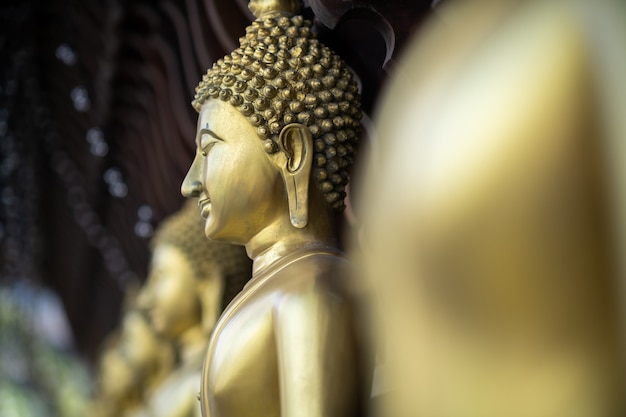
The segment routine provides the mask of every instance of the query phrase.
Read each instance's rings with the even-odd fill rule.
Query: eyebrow
[[[217,139],[221,141],[225,141],[214,132],[207,127],[204,128],[201,128],[199,131],[198,140],[198,144],[200,144],[201,139],[201,135],[206,133]]]

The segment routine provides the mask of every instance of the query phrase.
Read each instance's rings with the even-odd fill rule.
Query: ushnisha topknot
[[[300,0],[250,0],[248,7],[255,17],[258,19],[273,13],[281,13],[293,15],[299,14],[303,6],[303,2]]]
[[[344,209],[345,187],[348,183],[360,127],[361,111],[360,95],[352,73],[341,58],[317,40],[311,29],[312,23],[299,15],[293,15],[301,8],[301,2],[296,0],[266,0],[251,2],[250,7],[258,18],[246,30],[246,35],[240,39],[240,46],[235,51],[216,62],[203,77],[197,88],[192,105],[199,112],[203,104],[209,99],[218,99],[230,104],[240,111],[256,129],[266,152],[270,154],[280,151],[279,134],[287,124],[299,123],[308,127],[312,135],[314,147],[313,164],[313,176],[326,201],[338,212]]]
[[[192,268],[197,280],[210,278],[206,272],[214,270],[213,266],[217,265],[224,278],[224,288],[221,306],[222,310],[243,287],[251,275],[251,261],[247,256],[244,248],[240,246],[213,241],[208,239],[204,234],[204,223],[195,200],[187,200],[181,209],[162,222],[151,241],[151,247],[153,251],[157,246],[167,244],[176,247],[183,253]]]

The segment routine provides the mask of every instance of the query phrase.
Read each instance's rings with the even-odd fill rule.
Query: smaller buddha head
[[[210,238],[242,244],[276,217],[288,212],[290,223],[297,228],[307,227],[310,201],[315,194],[331,211],[341,212],[344,208],[345,191],[356,148],[361,116],[360,97],[353,73],[339,57],[315,38],[311,22],[295,14],[302,2],[293,0],[251,1],[250,7],[257,17],[240,40],[240,47],[215,63],[199,84],[192,104],[199,113],[196,141],[199,149],[182,186],[182,193],[188,197],[198,197],[205,223],[205,233]]]
[[[159,227],[152,241],[153,254],[148,279],[139,296],[140,307],[145,308],[157,333],[173,341],[187,330],[195,326],[203,326],[207,332],[212,329],[218,315],[226,303],[239,291],[250,276],[250,261],[241,247],[214,242],[206,239],[202,232],[202,222],[197,206],[192,201],[188,201],[181,210],[170,217]]]

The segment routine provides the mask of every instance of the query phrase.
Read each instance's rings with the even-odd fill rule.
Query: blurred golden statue
[[[91,413],[99,417],[110,417],[124,415],[128,409],[134,410],[141,406],[141,394],[138,387],[134,385],[133,370],[128,361],[123,358],[118,348],[111,345],[102,352],[98,366],[96,388],[96,396],[91,407]]]
[[[133,306],[124,316],[122,321],[119,345],[119,349],[123,358],[133,370],[134,382],[131,390],[139,388],[141,397],[140,406],[134,409],[130,408],[126,414],[130,417],[137,417],[150,415],[146,407],[147,401],[153,390],[157,389],[172,371],[174,363],[174,353],[171,343],[158,337],[157,329],[151,323],[143,310]]]
[[[181,210],[170,217],[158,228],[152,243],[153,250],[149,277],[139,296],[139,303],[148,313],[156,332],[167,341],[173,343],[178,359],[175,369],[149,396],[148,408],[152,417],[183,417],[200,415],[200,407],[197,397],[200,386],[200,374],[209,336],[220,313],[233,295],[242,289],[250,274],[250,262],[242,247],[209,241],[202,232],[202,222],[197,205],[189,200]]]
[[[172,369],[173,361],[173,352],[170,345],[158,339],[143,312],[132,307],[124,314],[121,326],[117,333],[109,337],[101,356],[98,372],[98,377],[96,397],[92,408],[94,413],[102,417],[140,417],[149,415],[145,406],[145,399],[154,388],[160,384]]]
[[[196,141],[197,153],[181,189],[185,196],[198,198],[206,236],[211,239],[243,245],[253,262],[252,279],[221,315],[211,339],[202,376],[201,402],[204,416],[352,416],[360,413],[363,378],[360,374],[360,355],[351,302],[345,288],[346,262],[337,248],[335,218],[342,210],[359,127],[360,101],[353,75],[340,58],[313,37],[310,22],[295,14],[299,1],[253,1],[250,6],[258,18],[247,29],[239,48],[214,64],[199,84],[193,105],[199,112]]]
[[[482,417],[626,416],[624,401],[624,244],[626,240],[626,48],[626,12],[619,3],[550,0],[482,5],[478,2],[448,2],[435,12],[440,17],[419,34],[398,70],[381,106],[376,127],[385,135],[368,173],[362,206],[368,208],[364,221],[367,253],[362,262],[379,295],[378,325],[388,384],[381,416]]]

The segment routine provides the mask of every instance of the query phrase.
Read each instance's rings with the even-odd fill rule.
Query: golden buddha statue
[[[202,221],[196,204],[189,200],[181,210],[170,217],[158,228],[152,243],[153,251],[149,277],[139,296],[139,303],[148,313],[155,330],[161,337],[174,345],[178,361],[173,371],[152,391],[147,400],[147,407],[151,417],[188,417],[200,415],[200,406],[197,398],[200,382],[201,368],[209,337],[219,314],[228,300],[242,288],[250,273],[250,261],[241,247],[210,241],[202,234]]]
[[[546,0],[478,7],[472,2],[450,2],[437,12],[446,19],[429,23],[407,52],[381,106],[376,127],[387,134],[371,166],[363,202],[367,256],[363,257],[364,270],[378,288],[378,319],[388,383],[381,416],[493,417],[624,416],[624,335],[623,306],[625,222],[626,130],[623,114],[626,97],[625,8],[617,3]]]
[[[170,373],[174,360],[174,353],[169,343],[160,340],[143,312],[135,307],[132,307],[124,313],[120,327],[107,341],[100,357],[97,376],[96,393],[91,409],[92,413],[102,417],[142,417],[148,415],[145,406],[145,396]]]
[[[295,14],[301,5],[300,1],[252,1],[250,7],[257,18],[247,29],[239,48],[213,65],[199,84],[193,104],[199,114],[196,139],[197,153],[182,186],[184,196],[198,198],[206,236],[211,239],[243,245],[253,262],[252,278],[224,311],[211,337],[202,376],[201,401],[204,416],[354,416],[362,411],[362,385],[367,385],[359,362],[362,358],[357,337],[351,297],[345,287],[347,264],[337,247],[335,217],[342,209],[359,127],[360,101],[353,75],[340,58],[313,37],[310,22]]]
[[[129,416],[141,416],[146,415],[146,400],[154,389],[160,385],[172,371],[174,364],[174,351],[170,342],[160,338],[156,328],[152,324],[143,309],[135,307],[127,311],[122,320],[119,347],[121,354],[134,370],[134,386],[140,388],[141,399],[140,406],[135,408]]]
[[[142,390],[136,379],[137,374],[135,366],[121,353],[119,334],[109,337],[100,355],[97,367],[96,382],[94,396],[88,408],[89,413],[98,417],[130,416],[142,407]]]

